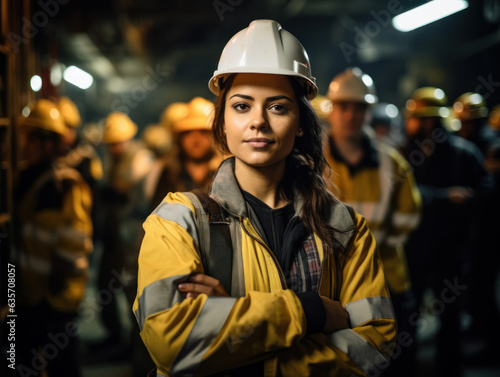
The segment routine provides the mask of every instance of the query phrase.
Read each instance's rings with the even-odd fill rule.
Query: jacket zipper
[[[276,257],[272,251],[266,244],[256,237],[250,234],[249,232],[246,228],[241,217],[239,217],[239,220],[242,227],[245,233],[254,240],[256,241],[262,246],[266,249],[273,259],[277,268],[279,272],[279,273],[283,288],[287,289],[286,279],[282,269]]]

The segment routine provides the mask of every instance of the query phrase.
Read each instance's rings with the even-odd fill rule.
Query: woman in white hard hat
[[[233,155],[221,164],[207,195],[224,215],[218,225],[230,229],[229,269],[223,266],[227,261],[219,256],[224,244],[206,252],[207,221],[200,214],[198,196],[191,193],[170,193],[144,223],[145,235],[139,258],[138,294],[134,306],[142,337],[157,367],[157,376],[172,375],[298,376],[347,376],[374,373],[386,367],[396,335],[396,327],[392,308],[375,242],[363,218],[335,199],[326,186],[322,172],[327,166],[322,153],[321,126],[309,102],[317,93],[316,81],[311,75],[307,54],[297,39],[273,20],[257,20],[234,36],[223,51],[218,68],[208,86],[217,96],[213,126],[215,140],[220,149]],[[230,270],[229,282],[212,276],[225,276],[220,270]],[[215,224],[210,224],[210,236],[214,235]]]

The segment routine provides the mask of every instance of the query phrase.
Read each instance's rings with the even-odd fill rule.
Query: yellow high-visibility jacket
[[[334,143],[331,139],[329,147],[325,152],[326,159],[333,171],[331,179],[340,191],[340,200],[352,205],[354,209],[365,217],[369,228],[376,240],[382,260],[388,285],[392,293],[402,293],[410,288],[411,284],[403,245],[410,234],[419,224],[421,212],[421,198],[411,169],[407,161],[393,148],[377,141],[366,135],[365,142],[365,155],[363,161],[352,170],[336,150]]]
[[[18,203],[16,221],[18,227],[15,245],[16,251],[19,256],[20,277],[18,281],[18,303],[34,307],[43,300],[47,301],[52,308],[58,311],[74,313],[83,299],[88,279],[89,266],[88,255],[93,251],[92,234],[93,229],[91,218],[92,195],[88,186],[77,170],[55,163],[41,173]],[[60,198],[55,201],[49,198]],[[25,171],[22,175],[31,173]]]
[[[223,161],[214,179],[210,194],[228,213],[233,247],[232,288],[239,292],[238,297],[208,297],[204,293],[195,298],[183,298],[176,284],[190,274],[204,272],[199,249],[200,232],[198,228],[194,206],[187,196],[181,193],[170,193],[144,223],[145,235],[139,257],[138,293],[133,307],[140,329],[141,335],[158,369],[158,376],[207,375],[264,360],[264,376],[361,376],[383,370],[387,365],[395,342],[396,326],[392,306],[375,241],[361,216],[355,213],[355,224],[346,208],[340,201],[332,208],[330,223],[337,231],[336,238],[348,251],[342,272],[341,303],[350,315],[351,328],[328,334],[321,333],[307,334],[305,314],[297,295],[285,286],[283,273],[257,230],[257,226],[234,176],[234,158]],[[333,257],[324,253],[320,240],[314,236],[321,259],[321,278],[318,293],[333,299],[335,291],[335,271]]]

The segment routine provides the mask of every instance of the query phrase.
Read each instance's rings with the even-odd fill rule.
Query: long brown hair
[[[333,203],[337,200],[324,177],[332,175],[331,168],[327,163],[323,153],[324,130],[318,118],[307,97],[305,88],[296,79],[289,77],[298,103],[300,118],[300,125],[304,133],[302,137],[296,137],[294,147],[286,161],[284,179],[280,186],[280,195],[295,201],[296,213],[300,214],[301,220],[309,231],[317,234],[322,241],[326,251],[334,256],[337,273],[337,279],[341,276],[340,272],[344,256],[346,252],[334,237],[334,230],[328,222]],[[222,153],[230,154],[224,131],[224,113],[226,102],[226,95],[232,84],[236,75],[234,73],[222,83],[220,93],[215,104],[215,111],[212,129],[215,143]],[[302,204],[298,209],[298,202]]]

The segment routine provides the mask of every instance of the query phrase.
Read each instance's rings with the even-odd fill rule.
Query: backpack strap
[[[184,194],[190,198],[195,208],[199,230],[200,248],[202,263],[206,274],[219,280],[229,294],[231,294],[232,268],[232,245],[229,226],[229,220],[227,219],[223,210],[207,193],[201,190],[195,190]]]

